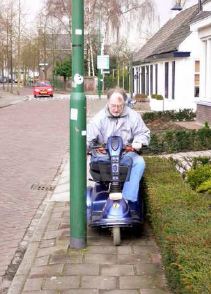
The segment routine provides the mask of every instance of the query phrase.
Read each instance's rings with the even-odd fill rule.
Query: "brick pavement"
[[[0,165],[0,185],[1,189],[0,194],[0,253],[0,289],[9,285],[9,280],[12,279],[12,274],[25,250],[28,242],[32,234],[33,224],[29,225],[38,211],[37,219],[39,219],[39,209],[47,193],[45,190],[34,190],[30,187],[36,183],[47,186],[51,184],[66,152],[68,147],[68,101],[49,101],[42,102],[33,101],[16,104],[6,108],[0,108]],[[27,228],[29,232],[26,234]]]
[[[101,294],[105,293],[118,294],[166,294],[170,293],[167,288],[161,261],[160,253],[150,229],[146,226],[141,237],[134,237],[130,231],[123,234],[123,238],[121,246],[117,247],[112,244],[112,239],[108,231],[88,230],[87,241],[88,245],[86,249],[80,250],[74,250],[69,248],[69,206],[68,202],[49,202],[46,210],[42,217],[42,220],[36,230],[32,240],[10,288],[8,294],[16,294],[20,293],[29,294],[43,293],[47,294],[72,294]]]

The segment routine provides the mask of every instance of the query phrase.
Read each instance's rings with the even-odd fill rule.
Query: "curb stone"
[[[21,294],[24,285],[32,265],[35,258],[38,250],[39,244],[44,233],[48,223],[50,219],[51,214],[53,210],[55,203],[51,202],[48,202],[46,209],[43,214],[41,218],[40,222],[35,231],[31,242],[28,247],[23,259],[15,276],[13,280],[9,289],[8,294]]]

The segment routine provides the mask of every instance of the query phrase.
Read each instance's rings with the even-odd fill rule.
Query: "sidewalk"
[[[32,91],[32,89],[28,87],[21,87],[20,90],[20,95],[17,95],[17,86],[15,85],[13,89],[13,93],[6,91],[7,87],[5,84],[5,90],[4,90],[2,85],[0,85],[0,108],[6,107],[20,102],[28,100],[28,95],[30,95]]]
[[[63,294],[67,293],[74,294],[99,294],[103,293],[124,294],[165,294],[170,293],[167,288],[161,261],[161,257],[150,228],[146,224],[142,236],[138,238],[134,236],[131,232],[123,234],[123,238],[121,246],[117,247],[113,246],[112,237],[108,231],[101,231],[88,229],[87,240],[87,248],[82,250],[76,250],[69,248],[70,235],[69,220],[69,189],[68,185],[69,167],[67,160],[63,165],[60,172],[61,176],[56,184],[56,188],[46,201],[47,201],[46,209],[35,232],[21,264],[9,289],[8,294],[17,294],[22,293],[29,294],[43,293],[47,294],[59,293]]]

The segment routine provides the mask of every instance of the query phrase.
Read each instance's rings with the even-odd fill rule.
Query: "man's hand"
[[[142,147],[142,143],[138,142],[133,142],[132,144],[132,148],[136,150],[136,151],[140,151],[140,150]]]

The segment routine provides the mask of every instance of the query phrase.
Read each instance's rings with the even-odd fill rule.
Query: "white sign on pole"
[[[97,58],[97,69],[107,69],[108,71],[109,67],[109,55],[98,55]]]

